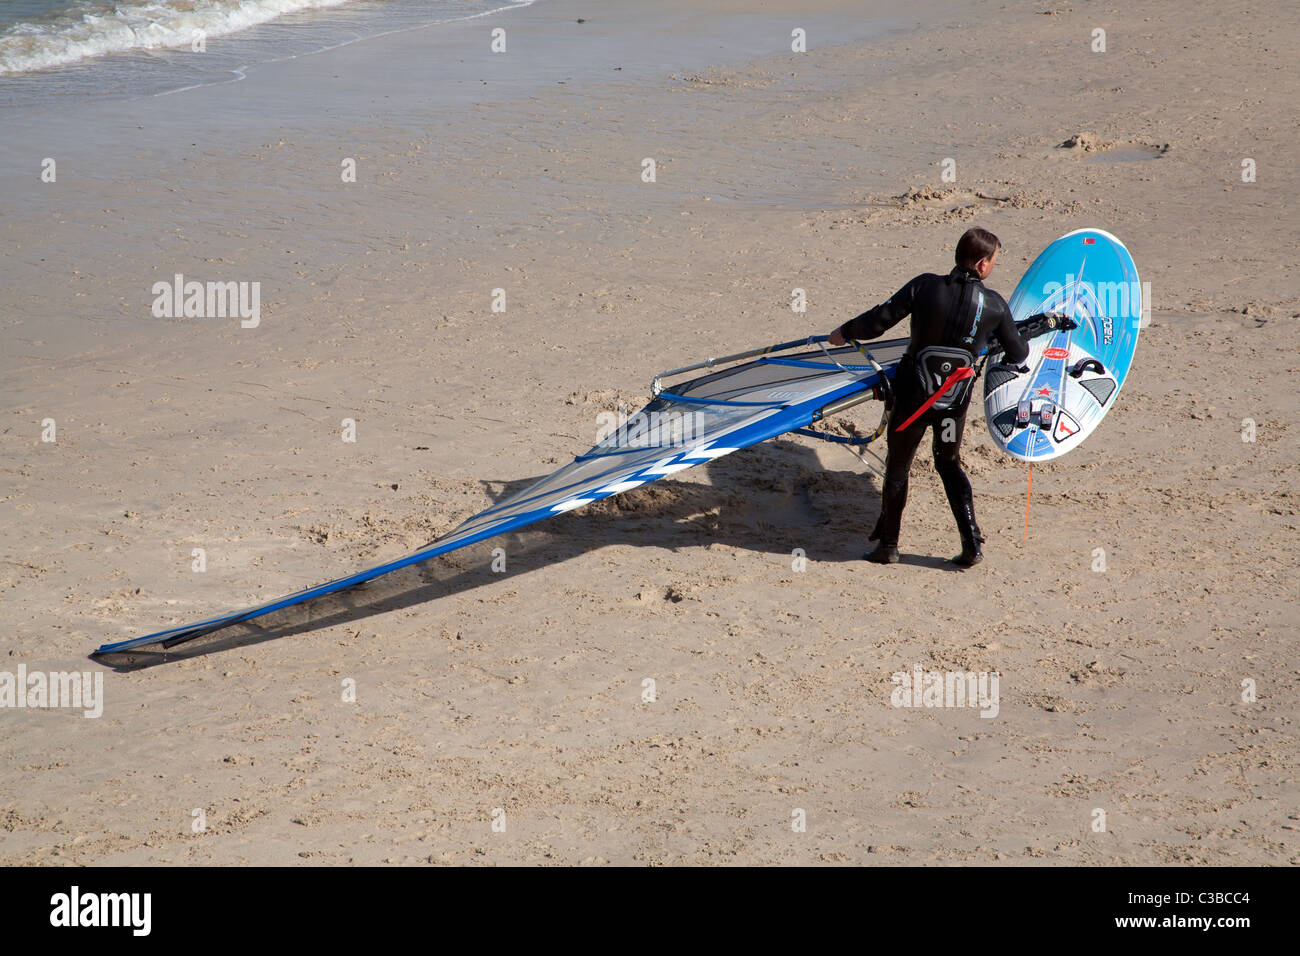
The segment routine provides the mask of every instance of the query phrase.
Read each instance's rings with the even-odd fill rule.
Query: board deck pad
[[[1114,403],[1132,365],[1143,314],[1143,290],[1131,255],[1119,239],[1100,229],[1079,229],[1056,240],[1043,251],[1022,277],[1008,304],[1017,322],[1037,313],[1063,313],[1073,319],[1078,327],[1041,336],[1031,340],[1026,373],[1018,373],[1004,365],[991,365],[985,376],[985,415],[990,435],[999,448],[1024,461],[1046,461],[1077,448],[1099,424]],[[1017,412],[1028,402],[1028,421]]]

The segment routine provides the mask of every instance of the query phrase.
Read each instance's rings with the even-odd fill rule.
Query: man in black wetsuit
[[[933,428],[933,458],[959,529],[963,551],[951,560],[965,568],[982,561],[982,537],[974,516],[971,485],[961,465],[960,448],[975,372],[975,360],[995,336],[1008,364],[1018,367],[1030,353],[1003,297],[982,285],[996,264],[1000,241],[989,231],[973,227],[962,236],[955,251],[956,267],[946,276],[927,274],[916,276],[886,302],[841,325],[830,334],[830,345],[843,345],[847,339],[875,339],[911,314],[910,343],[893,379],[894,404],[887,430],[888,451],[880,517],[869,539],[879,542],[864,558],[881,564],[899,561],[897,545],[902,512],[906,502],[909,473],[913,458],[927,428]]]

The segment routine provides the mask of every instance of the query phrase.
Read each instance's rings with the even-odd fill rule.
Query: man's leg
[[[897,547],[902,513],[906,503],[910,468],[917,448],[925,431],[925,416],[915,421],[906,429],[900,431],[895,427],[908,419],[914,410],[900,404],[891,415],[887,433],[887,457],[880,515],[875,528],[868,538],[879,542],[876,548],[863,557],[878,563],[894,563],[898,561]]]
[[[935,467],[942,480],[949,503],[958,527],[963,551],[951,560],[960,566],[970,567],[982,560],[981,544],[984,540],[975,519],[971,485],[961,465],[960,446],[965,426],[966,406],[959,410],[941,414],[934,421],[933,451]]]

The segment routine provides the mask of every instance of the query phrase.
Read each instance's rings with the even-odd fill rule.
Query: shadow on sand
[[[346,624],[483,587],[617,543],[674,550],[722,543],[739,549],[788,555],[796,546],[820,561],[853,561],[860,558],[867,533],[878,514],[879,484],[873,475],[826,469],[808,445],[777,439],[704,465],[711,483],[662,480],[534,526],[414,565],[337,593],[318,598],[198,637],[169,649],[152,646],[92,658],[119,671],[135,670]],[[484,483],[495,502],[537,481],[530,479],[506,483]],[[944,558],[904,555],[901,563],[926,568],[953,568]],[[493,547],[506,547],[509,557],[504,573],[490,572],[490,552]]]

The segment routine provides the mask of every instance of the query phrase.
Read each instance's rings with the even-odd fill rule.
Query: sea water
[[[36,110],[69,98],[151,95],[239,79],[250,66],[317,52],[386,33],[528,5],[532,0],[114,0],[10,0],[0,4],[0,114]]]

